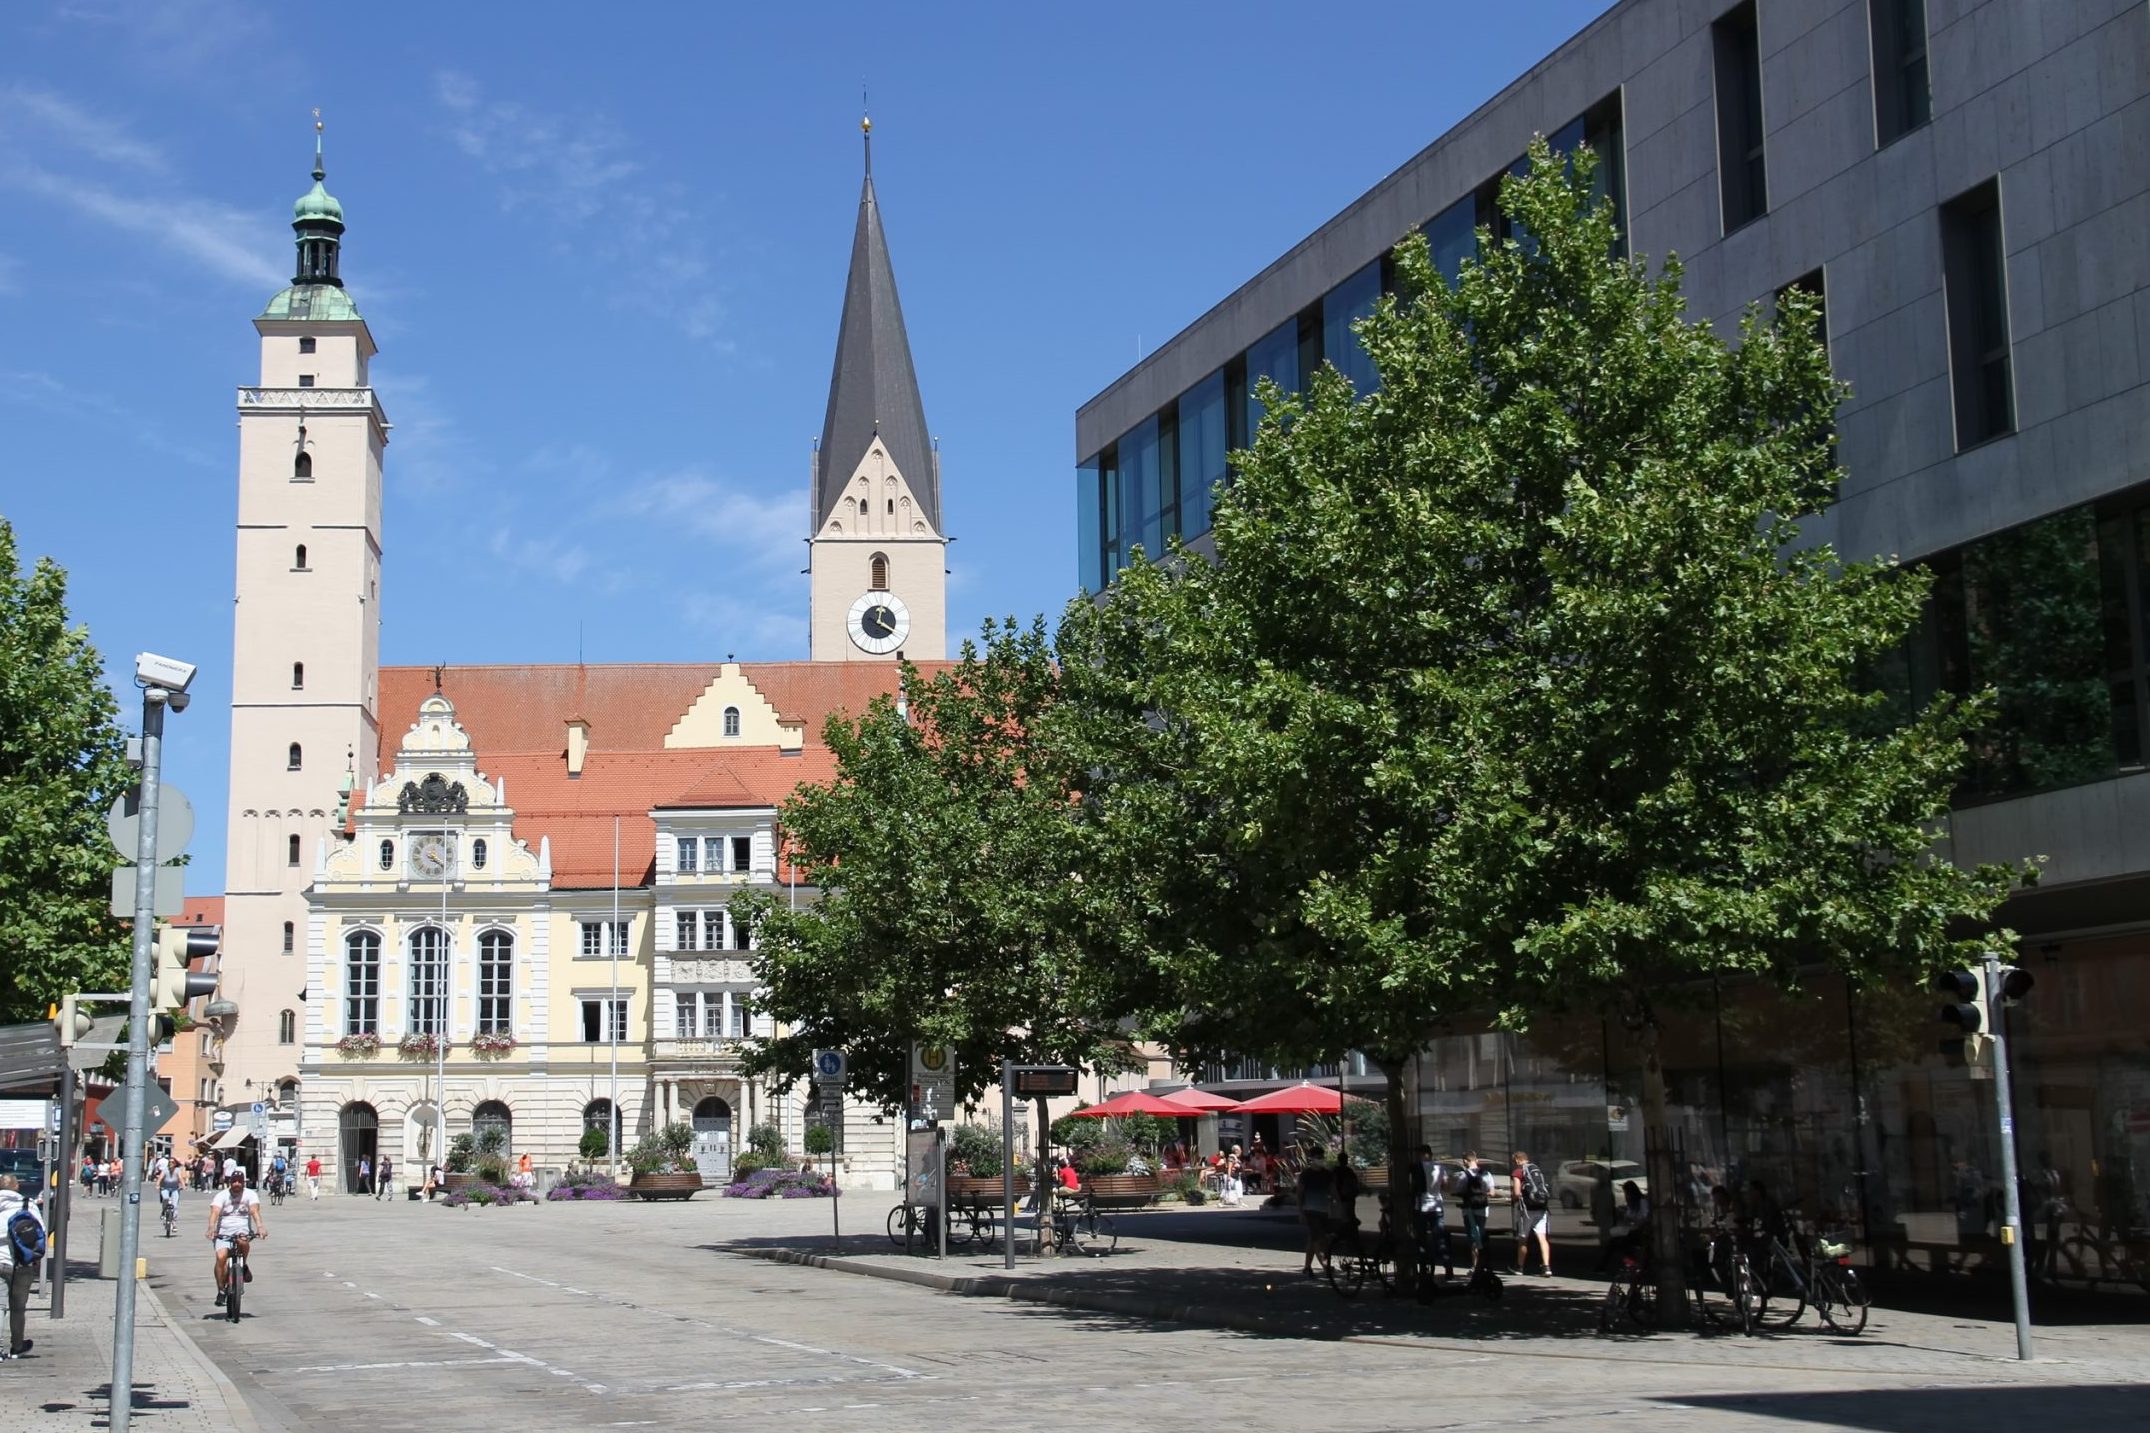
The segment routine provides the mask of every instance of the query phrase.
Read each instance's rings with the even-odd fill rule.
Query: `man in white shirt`
[[[37,1221],[40,1233],[38,1242],[43,1243],[43,1215],[35,1199],[26,1196],[20,1191],[18,1179],[12,1175],[0,1175],[0,1281],[7,1289],[8,1329],[9,1339],[5,1358],[21,1357],[30,1351],[33,1341],[24,1336],[29,1291],[37,1273],[36,1262],[18,1263],[8,1225],[24,1212]]]
[[[215,1302],[220,1307],[226,1302],[225,1285],[229,1252],[236,1242],[244,1253],[250,1251],[250,1239],[266,1237],[259,1193],[246,1187],[244,1173],[234,1171],[228,1176],[226,1186],[212,1199],[207,1234],[214,1242],[214,1274],[217,1291]],[[251,1267],[246,1270],[246,1278],[251,1281]]]

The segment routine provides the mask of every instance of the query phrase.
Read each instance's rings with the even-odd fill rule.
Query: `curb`
[[[1220,1327],[1269,1336],[1360,1342],[1369,1336],[1326,1333],[1291,1320],[1233,1311],[1206,1304],[1182,1303],[1124,1295],[1057,1288],[1026,1279],[986,1275],[948,1275],[925,1270],[897,1268],[840,1257],[789,1249],[735,1248],[728,1252],[769,1261],[883,1279],[965,1296],[1011,1299],[1129,1317]]]
[[[222,1395],[230,1426],[244,1433],[267,1433],[255,1415],[255,1411],[240,1391],[215,1362],[194,1340],[182,1323],[174,1318],[148,1279],[137,1282],[137,1289],[153,1306],[163,1327],[172,1334],[185,1354]]]

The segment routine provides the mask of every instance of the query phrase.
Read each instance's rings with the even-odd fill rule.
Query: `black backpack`
[[[46,1237],[44,1227],[37,1217],[26,1207],[17,1211],[10,1219],[7,1226],[7,1239],[14,1263],[20,1266],[33,1265],[43,1258],[46,1250]]]
[[[1543,1173],[1535,1162],[1526,1162],[1521,1171],[1524,1202],[1527,1208],[1533,1210],[1543,1210],[1549,1206],[1550,1192]]]

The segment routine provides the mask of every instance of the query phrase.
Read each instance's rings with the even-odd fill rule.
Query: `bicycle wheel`
[[[1355,1298],[1363,1285],[1364,1271],[1356,1251],[1346,1253],[1333,1251],[1326,1263],[1327,1280],[1338,1295],[1345,1298]]]
[[[242,1293],[245,1286],[243,1260],[234,1255],[227,1264],[226,1315],[229,1321],[236,1323],[240,1321]]]
[[[1869,1300],[1863,1284],[1851,1268],[1826,1266],[1818,1272],[1816,1295],[1817,1310],[1824,1323],[1837,1332],[1854,1335],[1862,1332],[1868,1320]]]
[[[1115,1223],[1110,1215],[1093,1210],[1086,1213],[1082,1225],[1083,1242],[1092,1254],[1109,1254],[1116,1251],[1118,1234]]]
[[[1767,1279],[1758,1279],[1755,1288],[1754,1322],[1759,1328],[1790,1328],[1806,1309],[1808,1291],[1804,1275],[1787,1261],[1781,1252],[1773,1252],[1766,1264]]]
[[[1732,1257],[1728,1293],[1729,1300],[1733,1307],[1736,1325],[1743,1335],[1751,1335],[1755,1330],[1760,1298],[1758,1283],[1750,1262],[1744,1252],[1735,1252]]]
[[[904,1245],[907,1225],[909,1221],[909,1206],[899,1205],[891,1209],[887,1222],[887,1232],[891,1242],[899,1248]]]

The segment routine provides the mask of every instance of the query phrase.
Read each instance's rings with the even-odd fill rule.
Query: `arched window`
[[[292,676],[291,685],[294,690],[303,690],[305,681],[305,670],[303,662],[294,662],[292,666]]]
[[[287,761],[287,770],[296,771],[302,769],[302,748],[299,743],[293,742],[288,746]]]
[[[434,925],[413,930],[408,939],[408,1032],[413,1035],[445,1035],[448,947],[447,932]]]
[[[295,569],[305,570],[308,565],[307,547],[303,544],[298,544],[295,549],[294,564]]]
[[[888,560],[884,554],[874,553],[870,559],[870,572],[869,589],[875,591],[886,591],[888,584]]]
[[[392,840],[384,839],[379,843],[378,858],[379,868],[384,871],[393,870],[394,858],[394,845]]]
[[[295,480],[311,480],[313,473],[312,458],[310,454],[302,451],[295,457],[293,476]]]
[[[354,931],[346,937],[346,963],[344,983],[344,1034],[349,1035],[378,1033],[381,954],[381,939],[378,933],[370,931]]]
[[[294,833],[287,838],[287,866],[295,868],[301,865],[301,837]]]
[[[507,931],[489,930],[479,937],[478,1002],[477,1033],[510,1035],[513,956],[514,937]]]
[[[340,1171],[344,1190],[354,1192],[359,1190],[358,1166],[362,1160],[372,1163],[379,1151],[379,1115],[371,1103],[355,1102],[343,1107],[339,1113],[339,1141]]]
[[[738,737],[741,733],[741,718],[740,711],[736,706],[725,708],[723,715],[723,736],[728,737]]]
[[[279,1044],[290,1045],[295,1043],[295,1012],[288,1008],[279,1012]]]
[[[288,955],[294,953],[295,945],[295,923],[291,921],[285,921],[282,925],[282,953]]]
[[[483,870],[487,864],[488,850],[487,841],[483,838],[475,838],[471,844],[471,857],[473,869]]]
[[[868,512],[868,504],[866,498],[861,498],[857,500],[857,512],[862,519]]]
[[[473,1113],[472,1130],[476,1147],[481,1154],[493,1154],[505,1159],[511,1154],[512,1116],[508,1107],[503,1101],[489,1100],[478,1104]],[[497,1148],[489,1147],[497,1142]]]
[[[886,510],[889,515],[894,515],[896,511],[896,503],[894,498],[887,499]]]
[[[584,1106],[582,1114],[583,1129],[587,1132],[592,1130],[605,1131],[610,1142],[617,1143],[617,1132],[613,1129],[614,1123],[613,1108],[610,1100],[599,1098],[589,1102]]]

